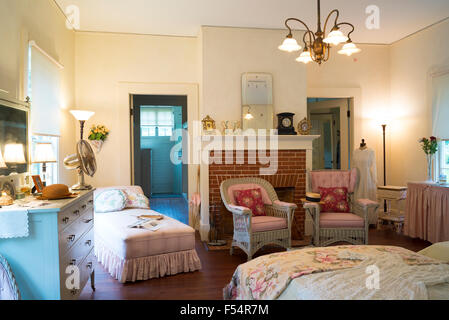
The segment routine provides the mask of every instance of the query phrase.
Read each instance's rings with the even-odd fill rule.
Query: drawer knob
[[[76,265],[77,260],[76,259],[72,259],[70,263],[70,265]]]
[[[86,264],[86,268],[91,269],[92,269],[93,264],[94,263],[90,262]]]
[[[88,203],[89,204],[93,204],[93,200],[89,200]]]
[[[83,222],[87,224],[88,223],[89,223],[94,219],[83,219]]]
[[[82,204],[82,209],[84,209],[88,206],[84,204],[83,206]]]
[[[70,217],[64,217],[62,220],[63,223],[66,224],[68,223],[70,219],[68,218]]]
[[[84,243],[88,246],[91,246],[92,241],[90,240],[88,240]]]
[[[76,211],[73,211],[74,216],[75,215],[79,215],[80,211],[78,210],[74,210]]]
[[[71,235],[67,237],[67,239],[69,242],[73,242],[75,240],[76,236],[77,235]]]

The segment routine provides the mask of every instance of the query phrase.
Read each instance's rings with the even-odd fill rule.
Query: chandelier
[[[345,43],[341,50],[338,51],[339,54],[350,56],[361,51],[351,40],[350,35],[354,32],[355,28],[351,23],[345,22],[337,22],[340,14],[337,8],[330,12],[326,19],[323,30],[321,26],[321,11],[320,0],[317,0],[318,16],[318,29],[314,34],[304,22],[296,18],[289,18],[284,22],[289,32],[285,40],[279,48],[280,50],[290,52],[298,51],[302,48],[293,37],[291,28],[289,25],[290,22],[295,21],[300,23],[305,26],[306,30],[303,37],[304,49],[300,56],[295,60],[306,64],[313,61],[320,65],[324,62],[329,61],[331,45],[336,46],[342,43]],[[334,24],[329,34],[326,36],[327,25],[333,14],[335,17]],[[340,29],[341,26],[349,26],[351,30],[346,37]]]

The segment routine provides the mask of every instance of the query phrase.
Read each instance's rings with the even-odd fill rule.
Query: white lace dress
[[[359,182],[355,191],[354,196],[355,200],[360,199],[369,199],[377,202],[377,179],[376,158],[374,150],[368,148],[363,150],[359,149],[354,150],[353,157],[353,168],[358,168],[359,178]]]

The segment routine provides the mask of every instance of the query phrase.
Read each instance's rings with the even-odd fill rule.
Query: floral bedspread
[[[314,248],[308,248],[300,250],[272,254],[260,257],[238,266],[233,276],[231,281],[224,289],[224,298],[236,300],[272,300],[278,298],[284,291],[293,279],[310,274],[332,271],[356,267],[363,261],[367,259],[372,259],[381,254],[385,254],[399,256],[408,265],[419,265],[442,264],[443,262],[426,257],[403,248],[390,246],[335,246],[337,247]]]

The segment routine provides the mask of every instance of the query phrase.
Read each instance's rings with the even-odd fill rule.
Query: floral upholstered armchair
[[[326,246],[336,242],[348,242],[355,245],[360,244],[368,244],[369,213],[373,210],[374,213],[379,207],[379,203],[366,199],[359,199],[354,202],[353,198],[353,194],[357,184],[358,175],[356,168],[349,171],[332,170],[312,171],[309,174],[310,189],[315,193],[319,193],[324,189],[334,188],[347,190],[347,212],[340,210],[336,212],[323,212],[322,208],[329,200],[327,196],[321,198],[321,203],[306,202],[304,205],[307,213],[311,215],[314,226],[313,242],[315,246]]]
[[[231,179],[223,181],[220,187],[221,196],[225,206],[233,214],[234,232],[230,253],[233,254],[233,247],[236,246],[242,249],[248,256],[248,261],[252,259],[253,254],[265,245],[270,244],[276,244],[286,248],[291,248],[291,229],[294,212],[297,207],[296,204],[281,202],[278,198],[273,186],[266,180],[259,178],[250,178],[241,178]],[[255,216],[250,208],[238,206],[235,197],[235,192],[251,190],[255,190],[260,189],[265,215],[259,216]]]

